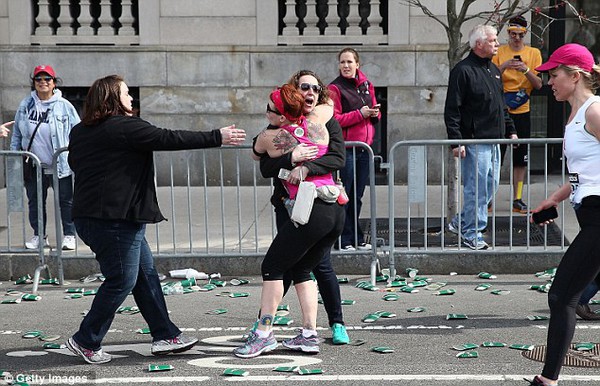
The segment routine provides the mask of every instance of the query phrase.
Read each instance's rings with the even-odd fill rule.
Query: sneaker
[[[26,250],[27,249],[38,249],[39,247],[39,237],[38,235],[34,235],[31,239],[31,240],[25,243]],[[47,236],[45,237],[44,238],[44,247],[46,247],[49,245],[47,240]]]
[[[489,248],[489,245],[484,241],[482,237],[476,237],[472,239],[469,239],[463,238],[462,241],[464,245],[474,250],[484,250]]]
[[[62,250],[75,250],[76,248],[76,240],[74,235],[67,235],[63,237],[62,246]]]
[[[68,349],[76,355],[82,357],[87,363],[94,364],[100,364],[109,362],[112,358],[110,354],[105,353],[102,349],[96,350],[96,351],[85,348],[76,343],[72,337],[67,340],[66,345]]]
[[[249,334],[246,343],[242,346],[238,347],[233,350],[234,355],[241,358],[252,358],[257,356],[265,352],[269,352],[277,348],[278,344],[277,340],[275,339],[272,330],[269,334],[267,338],[260,338],[256,332],[253,329]]]
[[[343,251],[349,252],[354,251],[356,251],[356,248],[354,246],[350,245],[344,245],[346,246],[342,246],[340,250]]]
[[[343,324],[338,323],[334,323],[331,327],[332,333],[332,338],[333,344],[338,345],[343,345],[348,344],[350,340],[345,327]]]
[[[171,353],[178,353],[186,351],[190,349],[198,342],[198,338],[187,337],[182,334],[179,335],[171,339],[160,340],[152,342],[151,353],[154,355],[165,355]]]
[[[315,335],[308,337],[303,336],[301,331],[296,337],[282,341],[282,345],[292,350],[299,351],[316,354],[320,352],[319,343],[319,338]]]
[[[513,201],[513,212],[525,214],[528,213],[528,209],[526,204],[520,199],[518,199]]]
[[[450,222],[449,224],[448,222],[447,228],[449,232],[454,234],[459,235],[458,225],[453,223],[454,222]]]
[[[586,320],[600,320],[600,315],[591,310],[591,308],[586,304],[578,304],[576,307],[576,313],[581,319]]]
[[[368,243],[362,242],[363,243],[359,243],[356,247],[357,250],[361,250],[363,251],[370,250],[372,249],[372,245]]]

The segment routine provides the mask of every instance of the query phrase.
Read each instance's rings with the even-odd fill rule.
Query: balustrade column
[[[98,21],[100,25],[98,29],[98,35],[107,36],[114,35],[114,29],[112,25],[113,21],[113,18],[111,14],[111,5],[110,0],[101,0],[101,12],[99,18],[98,16]]]
[[[316,0],[308,0],[306,5],[307,9],[307,13],[305,19],[306,26],[304,30],[303,35],[308,36],[317,36],[320,34],[319,29],[317,25],[319,21],[316,11],[317,7],[316,8],[317,3]]]
[[[298,36],[299,32],[296,23],[298,22],[298,18],[296,14],[296,7],[295,0],[286,0],[286,14],[283,21],[285,25],[282,32],[282,36]]]
[[[60,24],[57,30],[57,35],[62,36],[71,36],[74,34],[71,26],[73,19],[71,15],[70,8],[70,0],[60,0],[60,13],[58,17],[58,23]]]
[[[80,14],[78,20],[80,26],[77,31],[77,36],[90,36],[94,35],[94,31],[92,27],[93,18],[91,14],[91,7],[90,9],[91,1],[89,0],[80,0]]]
[[[38,26],[35,32],[36,35],[45,36],[52,36],[52,27],[51,29],[52,18],[50,14],[50,4],[48,0],[39,0],[38,4],[39,12],[37,19]]]
[[[121,6],[122,10],[120,19],[121,27],[119,30],[119,35],[127,36],[131,36],[135,35],[135,30],[133,26],[134,20],[132,6],[132,0],[121,0]]]
[[[331,36],[338,36],[341,34],[338,26],[339,22],[339,17],[337,13],[338,1],[336,0],[329,0],[328,5],[329,11],[326,20],[328,26],[325,30],[324,35]]]
[[[370,0],[370,14],[367,19],[370,25],[367,34],[370,35],[383,35],[383,28],[381,27],[381,23],[383,19],[380,13],[380,0]]]
[[[346,30],[346,35],[352,36],[361,35],[362,31],[360,27],[360,23],[361,19],[359,12],[359,0],[349,0],[349,14],[347,18],[348,26]]]

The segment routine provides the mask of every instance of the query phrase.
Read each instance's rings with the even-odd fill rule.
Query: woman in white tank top
[[[576,212],[580,231],[567,250],[558,267],[548,298],[551,314],[548,331],[546,360],[542,373],[529,382],[534,386],[557,385],[560,371],[574,334],[576,319],[575,308],[584,289],[597,277],[600,270],[600,192],[600,112],[600,97],[595,96],[595,90],[599,87],[600,67],[594,63],[594,58],[586,47],[576,44],[566,44],[557,49],[550,57],[547,62],[536,68],[537,72],[550,72],[549,84],[557,101],[567,101],[571,107],[571,113],[566,126],[563,145],[569,171],[569,181],[540,203],[532,212],[536,213],[551,207],[555,207],[562,201],[569,198]],[[549,219],[541,224],[547,224],[553,221]]]

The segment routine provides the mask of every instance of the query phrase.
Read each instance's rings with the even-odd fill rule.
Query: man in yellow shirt
[[[529,98],[533,89],[540,89],[542,85],[542,80],[534,69],[543,63],[539,49],[525,45],[524,40],[527,30],[527,20],[522,16],[518,16],[509,20],[508,33],[508,44],[499,47],[498,52],[492,59],[493,63],[497,65],[501,72],[506,101],[509,108],[509,113],[514,122],[518,138],[529,138],[531,129],[530,110]],[[527,206],[522,199],[523,183],[528,160],[527,145],[521,145],[513,149],[513,212],[527,213]],[[502,160],[507,146],[501,146]]]

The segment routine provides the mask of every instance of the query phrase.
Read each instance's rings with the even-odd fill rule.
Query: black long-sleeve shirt
[[[156,223],[165,219],[159,209],[156,193],[154,177],[153,151],[164,150],[178,150],[217,147],[223,142],[220,131],[201,132],[161,129],[137,117],[113,116],[94,126],[86,126],[80,123],[73,128],[70,135],[68,162],[75,175],[72,217],[77,218],[85,217],[108,220],[125,220],[142,223]]]
[[[502,80],[500,70],[487,58],[481,58],[471,51],[467,57],[461,61],[451,70],[450,75],[444,111],[444,118],[449,139],[501,139],[516,132],[513,122],[504,103]]]
[[[342,129],[336,118],[332,118],[326,123],[326,127],[329,133],[329,141],[327,153],[320,157],[312,161],[307,161],[302,164],[308,168],[308,175],[323,175],[340,169],[345,166],[345,142],[342,133]],[[287,192],[278,177],[279,170],[282,168],[290,170],[294,167],[291,160],[292,151],[277,158],[271,158],[266,154],[261,157],[260,162],[260,167],[261,173],[264,178],[273,178],[274,191],[272,196],[271,201],[274,206],[283,205],[282,199],[288,196]]]

